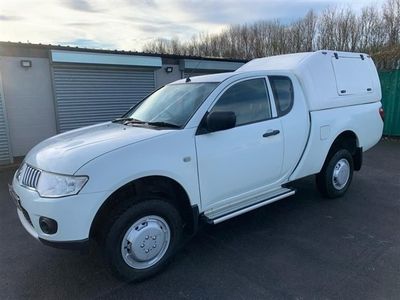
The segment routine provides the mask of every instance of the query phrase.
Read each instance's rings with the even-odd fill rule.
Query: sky
[[[56,44],[94,48],[129,50],[135,50],[140,51],[145,43],[157,38],[171,39],[176,37],[185,41],[200,32],[216,33],[232,24],[250,23],[254,21],[280,19],[283,23],[302,17],[310,8],[318,12],[330,6],[338,5],[352,8],[356,11],[360,11],[361,7],[372,4],[380,6],[384,0],[305,0],[263,0],[245,1],[219,0],[215,1],[207,0],[0,0],[0,41],[26,42],[48,44]]]

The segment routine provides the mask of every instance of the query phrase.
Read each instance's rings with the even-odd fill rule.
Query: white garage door
[[[63,132],[80,127],[111,120],[120,116],[132,106],[154,90],[155,88],[154,70],[139,69],[130,67],[115,67],[95,65],[69,64],[53,64],[53,75],[56,104],[58,132]]]

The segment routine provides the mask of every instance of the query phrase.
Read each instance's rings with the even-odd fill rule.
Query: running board
[[[290,191],[283,193],[273,197],[256,203],[226,214],[215,218],[211,219],[204,215],[203,217],[204,217],[207,223],[212,224],[217,224],[232,218],[248,212],[254,210],[258,208],[274,202],[285,198],[295,194],[296,190],[290,190]]]

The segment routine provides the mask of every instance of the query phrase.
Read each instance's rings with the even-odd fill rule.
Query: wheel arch
[[[361,169],[362,161],[362,147],[360,147],[360,143],[359,139],[357,135],[354,131],[350,130],[344,130],[338,134],[333,141],[325,159],[324,164],[325,165],[332,155],[339,149],[347,149],[353,157],[354,166],[354,170],[358,171]]]
[[[133,197],[136,196],[162,196],[168,200],[168,202],[175,206],[181,215],[185,226],[185,230],[189,235],[195,232],[197,228],[198,216],[199,214],[197,205],[192,206],[187,192],[181,184],[174,179],[166,176],[158,175],[152,175],[135,179],[119,187],[105,200],[97,211],[91,225],[89,236],[91,238],[96,238],[102,231],[102,224],[106,224],[107,216],[115,209],[125,201],[132,201],[132,204],[140,202],[139,197]]]

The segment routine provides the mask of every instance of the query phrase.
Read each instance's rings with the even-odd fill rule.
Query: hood
[[[44,141],[33,148],[28,154],[25,159],[28,164],[46,171],[63,174],[73,174],[83,165],[89,161],[103,154],[124,146],[142,141],[171,132],[171,130],[158,130],[149,128],[130,126],[126,126],[121,124],[108,122],[71,131],[55,136]]]

